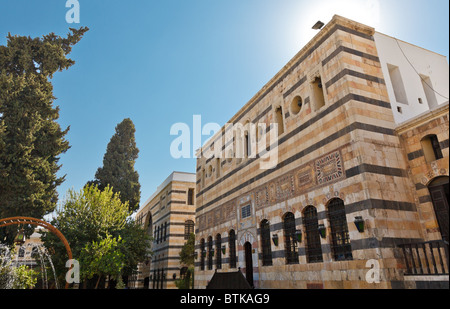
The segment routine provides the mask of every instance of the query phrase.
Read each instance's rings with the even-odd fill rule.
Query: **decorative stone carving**
[[[345,175],[342,161],[341,156],[339,151],[335,151],[315,161],[315,167],[317,182],[319,185],[323,184],[332,183],[341,179],[345,178]]]

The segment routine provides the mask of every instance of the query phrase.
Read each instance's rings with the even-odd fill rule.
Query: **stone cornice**
[[[420,126],[434,119],[436,119],[449,113],[449,102],[446,102],[441,106],[433,110],[429,111],[417,116],[398,126],[395,130],[398,135],[402,135],[408,131]]]

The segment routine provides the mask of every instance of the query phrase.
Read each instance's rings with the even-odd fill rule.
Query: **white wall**
[[[449,66],[446,57],[405,42],[396,39],[380,33],[376,32],[374,36],[392,108],[396,123],[400,124],[429,110],[434,109],[449,101]],[[399,83],[399,78],[398,73],[400,73],[406,95],[406,103],[398,102],[394,91],[393,84]],[[397,97],[402,97],[403,90],[397,89]],[[427,100],[427,95],[435,98],[435,100]],[[423,81],[424,79],[433,89],[429,88]],[[395,80],[391,80],[389,69],[391,69],[391,74]],[[397,107],[401,107],[402,113],[398,111]],[[392,69],[398,66],[398,71]],[[419,103],[419,98],[422,100],[422,104]],[[405,101],[404,98],[399,101]]]

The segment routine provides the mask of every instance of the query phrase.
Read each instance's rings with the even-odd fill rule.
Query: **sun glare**
[[[335,14],[360,22],[377,29],[380,25],[380,4],[378,0],[342,0],[338,1],[334,0],[317,0],[307,5],[306,3],[302,8],[302,21],[298,28],[300,33],[300,40],[299,42],[301,46],[305,45],[317,32],[316,30],[312,30],[311,27],[319,20],[327,24]]]

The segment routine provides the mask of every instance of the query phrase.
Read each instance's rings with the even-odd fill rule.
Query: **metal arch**
[[[10,218],[0,219],[0,227],[4,227],[13,225],[28,224],[42,227],[50,231],[54,234],[61,240],[64,245],[66,249],[69,260],[72,260],[72,253],[68,241],[60,231],[52,225],[42,220],[34,218],[28,217],[12,217]],[[69,283],[66,281],[65,289],[69,289]]]

